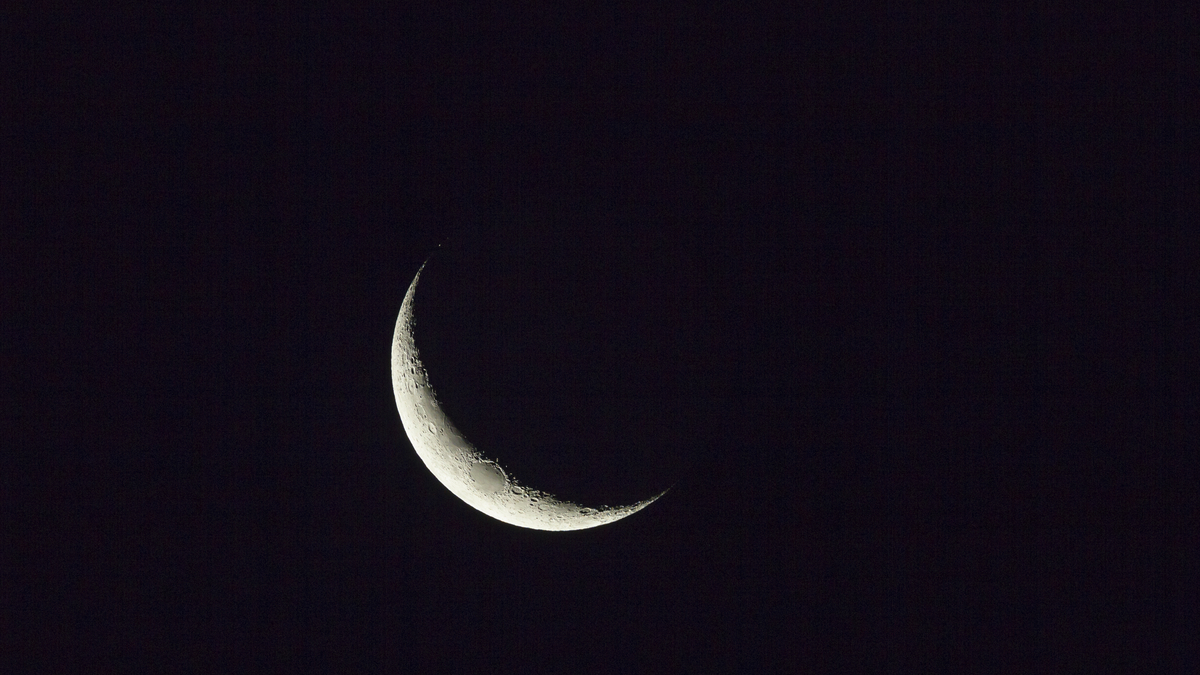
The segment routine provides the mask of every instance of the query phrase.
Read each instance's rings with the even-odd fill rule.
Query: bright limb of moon
[[[588,508],[522,485],[506,472],[496,460],[487,457],[463,436],[441,409],[415,345],[413,312],[415,291],[424,264],[408,287],[396,324],[391,351],[391,367],[394,395],[405,431],[416,452],[435,477],[455,495],[474,508],[494,518],[513,525],[534,529],[560,531],[590,528],[616,521],[641,510],[662,496],[665,492],[628,506]]]

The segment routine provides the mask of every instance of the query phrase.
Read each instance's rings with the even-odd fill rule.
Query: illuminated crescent
[[[665,492],[628,506],[591,508],[582,506],[524,486],[503,469],[497,461],[486,456],[467,440],[441,409],[415,345],[413,331],[414,297],[423,264],[407,290],[396,322],[391,353],[391,371],[395,400],[406,434],[420,458],[437,479],[455,495],[474,508],[494,518],[513,525],[534,529],[560,531],[590,528],[617,521],[644,508],[662,496]]]

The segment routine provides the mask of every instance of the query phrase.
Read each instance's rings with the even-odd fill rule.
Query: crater
[[[478,462],[473,465],[470,470],[472,482],[482,491],[486,493],[498,492],[506,487],[506,478],[502,469],[498,466],[489,462]]]

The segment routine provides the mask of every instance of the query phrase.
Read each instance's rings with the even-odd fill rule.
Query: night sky
[[[1181,81],[1174,17],[878,6],[858,14],[834,4],[771,14],[737,8],[556,7],[244,6],[189,13],[167,4],[148,13],[63,11],[17,20],[18,114],[9,120],[3,242],[5,437],[1,509],[0,650],[47,672],[1096,672],[1097,663],[1130,673],[1176,669],[1200,599],[1179,582],[1197,570],[1183,552],[1198,527],[1196,460],[1179,455],[1200,411],[1197,311],[1200,277],[1185,262],[1198,237],[1179,215],[1197,199],[1181,176],[1198,138],[1180,103],[1162,106]],[[518,529],[476,512],[440,485],[412,450],[394,405],[389,368],[391,336],[405,289],[428,258],[417,297],[416,341],[446,411],[467,437],[525,484],[587,505],[626,504],[672,488],[654,505],[618,523],[568,534]]]

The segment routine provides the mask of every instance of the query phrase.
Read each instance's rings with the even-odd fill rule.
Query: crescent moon
[[[424,263],[409,286],[397,319],[391,350],[391,371],[395,400],[406,434],[420,458],[437,479],[456,496],[482,513],[509,524],[539,530],[562,531],[590,528],[614,522],[641,510],[662,496],[665,492],[628,506],[612,507],[585,507],[523,485],[502,468],[499,462],[486,456],[465,438],[441,409],[415,345],[413,330],[414,295]]]

